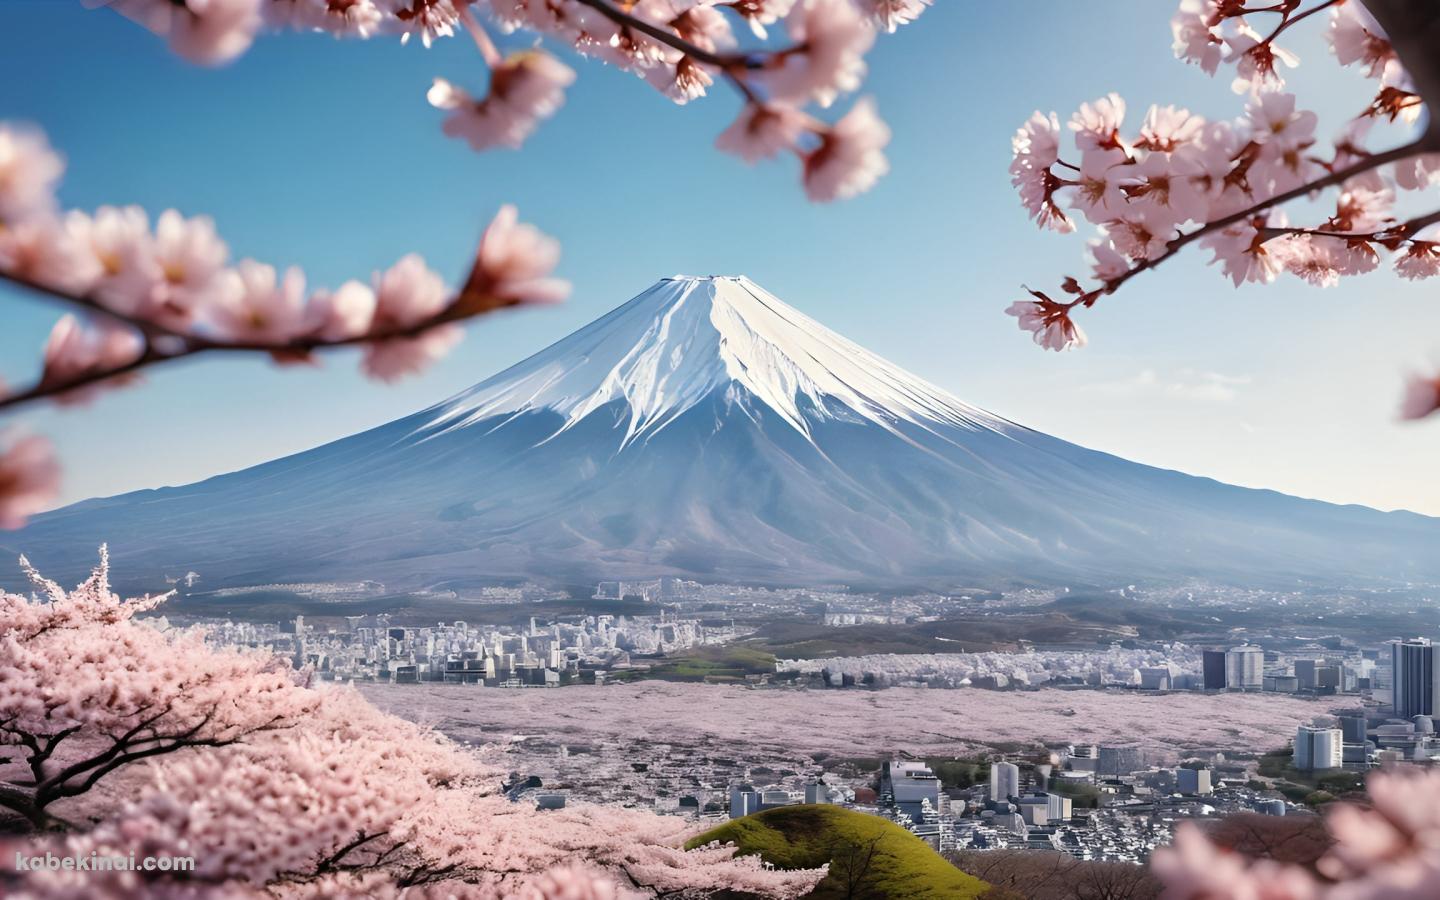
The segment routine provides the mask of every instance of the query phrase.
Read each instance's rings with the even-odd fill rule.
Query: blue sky
[[[1177,103],[1212,117],[1239,116],[1244,100],[1170,55],[1167,1],[1032,2],[1016,5],[939,0],[917,23],[879,41],[866,88],[893,129],[892,172],[870,195],[823,208],[806,203],[790,162],[750,167],[711,148],[739,105],[726,91],[678,108],[633,77],[582,59],[565,108],[520,151],[477,155],[443,135],[423,93],[436,75],[479,90],[485,77],[471,44],[444,40],[429,51],[389,39],[342,43],[321,35],[265,36],[235,65],[210,71],[183,64],[145,31],[114,14],[59,0],[5,0],[0,16],[0,117],[41,124],[70,161],[61,200],[72,207],[125,202],[213,215],[236,255],[305,267],[314,285],[361,277],[412,250],[458,278],[480,227],[504,201],[564,242],[562,273],[576,284],[570,303],[476,321],[461,349],[425,375],[390,388],[361,379],[349,353],[330,355],[323,370],[279,372],[256,360],[202,360],[153,373],[146,386],[106,396],[84,411],[32,412],[18,418],[57,441],[67,466],[65,500],[188,481],[298,451],[420,409],[529,355],[671,273],[745,273],[791,304],[972,403],[1069,440],[1152,464],[1321,499],[1440,513],[1440,425],[1402,425],[1393,418],[1403,369],[1440,360],[1440,304],[1435,288],[1378,273],[1323,292],[1294,280],[1236,291],[1195,252],[1138,279],[1083,319],[1092,346],[1062,355],[1040,353],[1002,312],[1026,283],[1040,287],[1082,270],[1083,239],[1035,231],[1008,186],[1009,136],[1034,108],[1068,112],[1111,89],[1126,96],[1135,123],[1151,102]],[[1290,44],[1305,60],[1294,81],[1330,136],[1370,98],[1369,84],[1327,58],[1316,27]],[[58,310],[21,293],[0,289],[0,378],[28,381]]]

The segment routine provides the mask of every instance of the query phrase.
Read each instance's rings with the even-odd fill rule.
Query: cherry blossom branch
[[[1267,226],[1259,229],[1262,239],[1266,241],[1286,235],[1298,235],[1383,243],[1398,243],[1411,238],[1421,230],[1431,225],[1440,223],[1440,209],[1424,215],[1371,232],[1362,233],[1295,227]]]
[[[467,297],[463,292],[437,314],[405,327],[395,327],[338,338],[303,336],[280,342],[219,340],[166,328],[150,320],[117,312],[89,296],[72,294],[22,277],[0,272],[0,280],[61,301],[87,312],[110,318],[135,328],[144,336],[143,348],[138,356],[125,363],[88,370],[68,379],[58,380],[42,376],[30,388],[0,396],[0,412],[69,393],[138,372],[146,368],[203,354],[234,353],[266,354],[287,359],[304,359],[317,350],[376,343],[389,340],[415,338],[435,328],[517,304],[494,298]]]
[[[667,30],[615,7],[604,0],[574,0],[582,5],[592,8],[616,24],[632,29],[693,58],[700,62],[728,72],[734,69],[759,69],[764,67],[766,54],[718,54],[704,49]],[[771,51],[771,55],[781,56],[789,50]]]
[[[1168,242],[1165,251],[1156,257],[1143,260],[1121,275],[1107,282],[1104,287],[1088,292],[1070,303],[1059,305],[1069,308],[1079,304],[1092,307],[1099,295],[1114,293],[1119,287],[1139,273],[1152,269],[1174,256],[1194,241],[1238,223],[1246,221],[1274,207],[1341,183],[1386,164],[1440,149],[1440,141],[1427,132],[1416,141],[1372,155],[1291,190],[1285,191],[1242,210],[1209,222]]]

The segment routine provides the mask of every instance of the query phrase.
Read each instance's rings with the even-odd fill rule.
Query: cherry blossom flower
[[[1411,191],[1424,190],[1440,183],[1440,154],[1430,153],[1409,157],[1394,164],[1393,171],[1396,185],[1402,189]]]
[[[383,273],[377,273],[374,278],[376,304],[369,331],[377,334],[410,328],[436,316],[449,304],[449,293],[443,279],[428,267],[420,256],[412,253],[403,257]]]
[[[765,104],[746,103],[734,122],[717,137],[716,147],[722,151],[738,156],[752,164],[796,147],[807,126],[807,120],[803,113],[792,106],[777,103]]]
[[[443,124],[443,130],[448,136],[465,139],[475,151],[482,151],[499,145],[518,149],[543,119],[551,117],[564,102],[564,91],[575,79],[575,72],[545,52],[534,50],[514,54],[492,69],[489,94],[478,101],[443,79],[436,79],[426,97],[434,107],[450,111]]]
[[[1010,170],[1013,175],[1023,170],[1047,169],[1058,161],[1059,153],[1059,140],[1060,136],[1058,118],[1054,112],[1047,115],[1037,110],[1017,131],[1012,140],[1013,159]]]
[[[46,215],[21,221],[11,226],[0,228],[0,272],[62,292],[83,295],[89,291],[101,274],[100,265],[91,254],[73,225]]]
[[[464,330],[453,323],[431,327],[415,337],[392,338],[369,342],[365,346],[361,367],[368,376],[384,382],[394,382],[406,376],[421,372],[432,363],[448,354],[463,338]]]
[[[1045,349],[1059,351],[1075,347],[1084,347],[1088,341],[1085,332],[1069,318],[1069,307],[1056,303],[1042,293],[1030,291],[1036,299],[1032,301],[1017,301],[1005,310],[1007,314],[1016,317],[1020,329],[1031,332],[1035,343]]]
[[[1153,151],[1171,152],[1199,137],[1206,124],[1205,119],[1192,113],[1188,110],[1171,105],[1163,107],[1153,104],[1147,112],[1136,147]]]
[[[1103,150],[1126,150],[1119,133],[1126,110],[1125,100],[1116,93],[1111,93],[1095,101],[1084,103],[1069,121],[1069,128],[1075,132],[1077,145],[1082,151]]]
[[[29,217],[52,212],[55,188],[64,171],[64,162],[50,147],[43,133],[14,126],[7,123],[0,123],[0,229]]]
[[[400,34],[402,44],[407,43],[413,35],[418,34],[424,47],[429,48],[436,37],[449,37],[454,35],[456,26],[460,21],[460,15],[453,0],[391,0],[395,5],[391,21]]]
[[[708,0],[642,0],[634,7],[638,16],[647,21],[661,23],[683,40],[709,52],[733,48],[736,42],[728,20],[716,6],[709,5]]]
[[[233,288],[233,283],[222,277],[229,254],[228,247],[217,235],[213,221],[209,217],[199,216],[187,220],[175,210],[167,210],[158,218],[153,242],[133,246],[137,254],[124,270],[113,277],[105,298],[106,305],[117,312],[150,321],[164,328],[180,332],[187,331],[196,318],[216,297],[217,293]]]
[[[873,44],[875,33],[851,0],[799,0],[786,18],[786,31],[796,46],[777,55],[772,65],[760,73],[773,98],[781,101],[798,103],[812,99],[828,108],[841,92],[855,91],[859,86],[866,70],[864,55]]]
[[[217,293],[216,301],[208,308],[209,320],[222,337],[233,341],[278,344],[288,342],[299,333],[305,313],[305,280],[303,272],[295,267],[288,268],[282,279],[278,279],[274,267],[246,259],[224,276],[232,281],[231,287]]]
[[[774,24],[789,15],[798,0],[735,0],[730,5],[734,12],[748,23],[755,36],[763,40],[768,37],[766,26]]]
[[[1159,258],[1167,251],[1169,242],[1177,236],[1177,230],[1173,219],[1157,206],[1146,209],[1133,208],[1125,211],[1121,216],[1105,224],[1103,230],[1118,250],[1136,261]]]
[[[1353,262],[1345,253],[1344,243],[1338,239],[1318,237],[1307,235],[1294,235],[1276,242],[1271,253],[1282,261],[1286,270],[1317,287],[1332,287],[1337,284],[1341,275]]]
[[[869,8],[872,16],[878,27],[889,33],[894,33],[900,25],[908,24],[916,20],[924,10],[934,0],[861,0],[862,8]]]
[[[1405,252],[1396,259],[1394,266],[1395,270],[1400,276],[1410,280],[1418,280],[1440,275],[1440,245],[1435,242],[1414,240],[1408,243]]]
[[[1326,36],[1331,50],[1340,65],[1347,66],[1360,63],[1365,70],[1368,77],[1379,78],[1385,73],[1386,68],[1397,61],[1393,49],[1381,30],[1359,2],[1346,2],[1332,8]]]
[[[1017,188],[1022,204],[1029,212],[1032,219],[1042,228],[1049,228],[1060,233],[1074,232],[1075,225],[1060,208],[1055,199],[1056,190],[1066,185],[1045,168],[1024,168],[1012,175],[1012,184]]]
[[[266,23],[273,28],[292,28],[298,30],[312,30],[329,32],[339,37],[369,38],[378,32],[385,20],[385,13],[376,5],[375,0],[263,0]]]
[[[1275,256],[1267,246],[1255,222],[1240,222],[1205,236],[1200,242],[1201,246],[1213,251],[1212,264],[1221,263],[1223,273],[1230,278],[1236,287],[1246,282],[1271,283],[1284,268],[1284,260]]]
[[[1314,132],[1318,119],[1314,112],[1296,109],[1296,98],[1294,94],[1274,92],[1259,95],[1247,108],[1246,114],[1252,128],[1253,139],[1262,146],[1262,155],[1272,158],[1286,151],[1308,146],[1314,142]]]
[[[1093,260],[1092,271],[1096,279],[1108,283],[1126,274],[1131,268],[1130,260],[1118,250],[1111,240],[1091,242],[1090,249]]]
[[[1174,38],[1173,48],[1176,58],[1198,66],[1207,74],[1214,76],[1223,55],[1223,39],[1206,21],[1206,5],[1204,0],[1182,0],[1179,10],[1171,20],[1172,31]]]
[[[130,364],[140,357],[144,346],[139,334],[129,327],[106,317],[99,317],[87,327],[74,315],[66,314],[53,327],[45,348],[42,383],[53,386],[69,384],[94,372],[108,372]],[[86,403],[95,395],[98,385],[67,391],[56,396],[54,401],[62,405]],[[115,387],[124,379],[111,378],[105,383]]]
[[[88,7],[104,6],[113,9],[167,40],[173,52],[192,62],[205,65],[218,65],[232,60],[247,51],[262,23],[261,0],[83,0]]]
[[[866,97],[856,102],[850,111],[822,135],[820,145],[805,157],[803,180],[807,195],[812,201],[823,202],[849,198],[868,190],[890,169],[882,150],[890,141],[891,131],[878,116],[873,101]]]
[[[59,493],[60,471],[50,442],[38,436],[30,435],[13,440],[8,447],[0,447],[0,529],[16,529],[22,527],[28,517],[44,510]]]
[[[118,309],[133,305],[126,302],[135,292],[147,289],[148,269],[154,255],[154,244],[146,212],[136,205],[122,208],[102,206],[91,216],[77,210],[67,213],[67,224],[71,231],[91,253],[99,266],[99,276],[91,290],[94,296],[102,303]]]
[[[482,235],[471,274],[458,302],[463,310],[473,311],[527,303],[553,303],[564,299],[570,292],[569,282],[551,277],[560,255],[560,243],[530,224],[518,222],[518,210],[512,205],[504,205]]]
[[[1122,151],[1114,149],[1092,149],[1085,152],[1076,179],[1078,183],[1071,199],[1071,206],[1080,210],[1091,222],[1100,223],[1112,220],[1122,214],[1128,202],[1124,189],[1134,169],[1128,165],[1129,159]]]
[[[346,282],[334,291],[321,290],[314,293],[307,304],[305,316],[305,329],[307,333],[323,339],[335,341],[352,339],[361,336],[368,330],[375,315],[376,297],[374,290],[368,285],[353,280]]]
[[[1171,154],[1151,152],[1139,164],[1120,171],[1126,182],[1125,192],[1132,206],[1137,206],[1153,220],[1167,219],[1173,223],[1204,219],[1209,211],[1203,195],[1194,189],[1190,177],[1193,172],[1192,164],[1184,158],[1175,159]]]
[[[1276,68],[1276,64],[1280,63],[1292,69],[1298,66],[1299,58],[1291,52],[1262,37],[1256,32],[1237,20],[1236,31],[1224,38],[1227,50],[1226,61],[1235,64],[1237,75],[1231,86],[1235,92],[1256,94],[1283,88],[1285,81]]]

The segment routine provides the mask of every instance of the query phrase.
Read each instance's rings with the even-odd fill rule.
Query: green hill
[[[763,859],[780,868],[813,868],[829,862],[832,870],[810,896],[819,900],[860,897],[876,900],[961,900],[978,897],[990,886],[956,868],[918,838],[886,819],[830,805],[802,805],[776,808],[731,821],[691,840],[687,846],[694,847],[714,841],[736,844],[742,854],[758,853]]]

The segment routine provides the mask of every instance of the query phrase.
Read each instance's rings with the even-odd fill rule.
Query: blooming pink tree
[[[290,673],[267,656],[206,648],[200,636],[171,636],[133,621],[133,615],[155,608],[165,597],[122,601],[109,590],[107,558],[102,547],[100,565],[84,583],[68,593],[21,562],[46,600],[38,603],[17,595],[0,594],[0,809],[23,818],[31,827],[46,828],[60,821],[53,813],[55,803],[86,794],[109,776],[136,763],[189,748],[228,746],[261,732],[288,728],[315,709],[315,697],[294,687]]]
[[[604,898],[707,894],[723,888],[778,898],[798,897],[814,887],[824,871],[778,871],[720,845],[684,851],[694,827],[685,821],[632,810],[582,805],[547,814],[510,801],[501,791],[502,773],[479,754],[371,706],[351,688],[314,687],[269,654],[208,647],[201,633],[161,629],[134,616],[154,609],[164,598],[123,601],[110,592],[103,550],[101,564],[87,581],[69,593],[29,570],[43,597],[0,596],[0,812],[33,834],[3,849],[23,855],[193,857],[197,866],[191,872],[25,872],[0,875],[7,896],[58,897],[116,896],[298,897],[377,896]],[[123,782],[123,790],[103,790],[108,779]]]
[[[1440,274],[1440,208],[1405,218],[1396,214],[1397,196],[1407,192],[1432,199],[1440,182],[1440,128],[1426,112],[1426,103],[1440,101],[1440,9],[1424,0],[1284,0],[1263,5],[1237,0],[1183,0],[1172,21],[1175,55],[1211,75],[1231,66],[1235,91],[1249,96],[1241,119],[1211,122],[1175,106],[1151,106],[1136,131],[1125,129],[1126,103],[1117,93],[1083,105],[1067,122],[1075,147],[1064,147],[1058,115],[1035,112],[1013,138],[1012,180],[1037,226],[1072,234],[1081,220],[1093,226],[1090,279],[1067,277],[1055,292],[1034,290],[1007,310],[1041,347],[1059,351],[1087,343],[1075,316],[1193,244],[1207,250],[1233,284],[1272,282],[1286,272],[1321,287],[1389,265],[1402,279],[1426,279]],[[1377,82],[1375,97],[1325,149],[1314,134],[1319,120],[1285,89],[1284,72],[1299,62],[1282,44],[1291,29],[1323,23],[1335,61]],[[1400,412],[1404,418],[1422,418],[1440,410],[1440,373],[1411,377]],[[1291,224],[1282,207],[1296,200],[1324,195],[1334,213],[1318,221]],[[1389,149],[1371,150],[1364,145],[1373,125],[1384,120],[1409,131],[1409,139]]]

